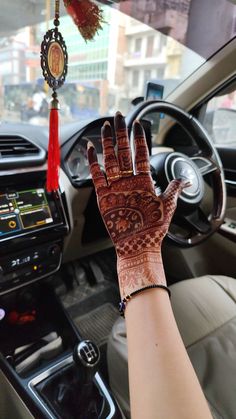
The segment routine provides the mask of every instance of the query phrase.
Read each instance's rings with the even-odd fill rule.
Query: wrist
[[[160,249],[155,249],[155,251],[149,252],[144,252],[134,255],[123,257],[118,255],[117,262],[117,267],[119,283],[121,298],[122,299],[141,288],[146,287],[152,285],[166,285],[166,281],[163,266],[161,253]]]

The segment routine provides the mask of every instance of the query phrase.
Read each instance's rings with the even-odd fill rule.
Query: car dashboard
[[[60,190],[52,193],[47,193],[45,185],[46,181],[47,130],[43,127],[38,127],[21,124],[1,124],[0,129],[0,145],[1,149],[0,166],[0,249],[0,295],[50,275],[59,269],[61,262],[76,259],[94,251],[97,246],[97,240],[103,241],[105,247],[110,246],[110,242],[97,209],[96,200],[89,171],[86,148],[88,140],[92,141],[96,147],[99,160],[102,166],[102,149],[100,137],[100,128],[105,120],[98,120],[83,124],[73,124],[70,128],[66,127],[61,136],[61,155]],[[96,218],[96,228],[93,227]]]

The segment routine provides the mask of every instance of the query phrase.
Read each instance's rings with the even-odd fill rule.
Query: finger
[[[122,176],[130,176],[133,172],[131,153],[128,136],[127,130],[124,117],[123,116],[120,112],[117,112],[114,119],[114,123],[115,127],[117,143],[117,149],[118,159],[120,171]]]
[[[163,198],[168,199],[174,198],[175,196],[178,198],[184,188],[191,186],[191,182],[190,181],[186,181],[179,179],[175,179],[170,182],[165,191],[163,194]]]
[[[96,190],[97,190],[102,187],[106,187],[107,183],[104,175],[100,168],[99,164],[98,164],[96,152],[92,142],[88,141],[87,148],[87,152],[89,164],[93,182]]]
[[[149,154],[147,145],[144,131],[142,125],[136,120],[133,127],[134,132],[135,154],[135,164],[136,172],[137,174],[142,173],[146,173],[150,174]]]
[[[174,179],[176,180],[172,180],[162,195],[163,199],[163,201],[164,199],[167,206],[167,210],[168,210],[171,216],[176,207],[178,198],[184,188],[191,186],[191,182],[189,181],[184,181],[180,179]]]
[[[113,144],[112,137],[112,132],[110,124],[107,120],[102,128],[102,140],[103,150],[104,162],[105,170],[108,182],[109,184],[111,180],[119,179],[118,178],[120,177],[119,172],[119,168]]]

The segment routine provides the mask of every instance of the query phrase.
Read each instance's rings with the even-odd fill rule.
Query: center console
[[[60,268],[63,248],[63,239],[68,230],[63,194],[57,192],[48,194],[45,189],[45,172],[37,171],[4,176],[0,175],[0,385],[3,389],[0,395],[0,419],[12,417],[23,418],[46,418],[89,419],[122,418],[121,414],[115,402],[99,372],[99,349],[90,341],[83,340],[48,281],[43,280],[50,276],[53,280],[53,274]]]
[[[11,176],[4,180],[4,185],[0,185],[0,295],[12,290],[23,286],[55,272],[59,267],[61,262],[62,248],[62,241],[64,236],[68,230],[61,194],[57,192],[48,194],[44,188],[45,178],[39,173],[33,175],[33,180],[31,174],[14,177],[14,182]]]
[[[7,380],[17,393],[34,418],[45,418],[92,419],[118,418],[122,417],[116,403],[99,373],[99,361],[100,355],[98,347],[90,341],[82,339],[70,318],[64,310],[52,287],[40,282],[29,287],[6,294],[0,297],[0,305],[6,316],[0,323],[0,369],[4,374]],[[1,419],[12,417],[12,405],[7,407],[5,412],[1,412]],[[22,417],[18,414],[18,418]]]

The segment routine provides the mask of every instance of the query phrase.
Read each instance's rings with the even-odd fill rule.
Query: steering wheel
[[[175,119],[190,136],[197,145],[198,149],[193,155],[189,156],[179,152],[169,152],[161,153],[151,156],[150,160],[152,175],[158,186],[163,192],[170,180],[177,179],[191,180],[192,186],[184,189],[179,198],[175,215],[173,218],[167,237],[173,242],[181,246],[188,247],[201,243],[216,231],[222,223],[224,218],[226,202],[226,192],[223,169],[221,161],[217,151],[205,129],[196,118],[191,115],[180,108],[170,103],[162,101],[148,101],[140,104],[126,117],[126,121],[131,143],[131,149],[133,149],[132,125],[135,119],[141,120],[147,113],[159,112],[164,113]],[[204,210],[200,206],[203,199],[206,193],[204,179],[211,182],[213,197],[213,202],[210,214],[206,215]]]

